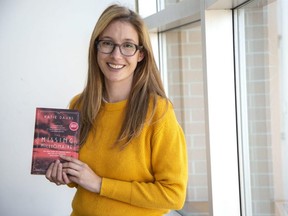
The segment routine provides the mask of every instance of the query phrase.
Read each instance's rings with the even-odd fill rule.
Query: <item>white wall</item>
[[[99,1],[93,0],[0,0],[0,99],[1,103],[0,114],[0,147],[1,151],[0,162],[0,215],[11,216],[21,215],[38,216],[62,216],[69,215],[71,208],[71,201],[75,190],[64,186],[58,187],[48,182],[44,176],[30,175],[35,110],[36,106],[45,107],[54,107],[65,108],[73,96],[81,91],[86,79],[88,46],[91,34],[98,17],[105,7],[113,1],[109,0]],[[122,0],[120,2],[134,9],[134,0]]]

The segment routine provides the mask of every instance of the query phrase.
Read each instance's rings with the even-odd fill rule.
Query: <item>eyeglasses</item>
[[[102,53],[107,54],[111,54],[114,50],[116,46],[118,46],[122,55],[129,57],[133,56],[138,51],[136,50],[140,50],[144,47],[143,46],[139,46],[130,42],[125,42],[121,44],[117,44],[109,40],[100,40],[96,41],[96,46],[98,50]]]

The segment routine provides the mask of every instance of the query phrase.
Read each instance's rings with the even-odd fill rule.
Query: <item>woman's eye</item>
[[[107,46],[114,46],[114,43],[110,41],[102,41],[102,45]]]
[[[123,46],[125,48],[134,48],[134,44],[130,43],[124,43]]]

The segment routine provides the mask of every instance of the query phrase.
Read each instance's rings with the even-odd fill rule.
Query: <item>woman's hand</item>
[[[71,180],[70,180],[65,172],[63,172],[63,165],[59,162],[61,161],[57,160],[55,162],[51,164],[46,172],[46,177],[50,182],[54,182],[57,185],[67,184],[71,183]]]
[[[102,178],[97,175],[88,165],[79,160],[72,157],[63,156],[59,156],[66,161],[59,168],[59,164],[57,169],[61,169],[62,174],[62,180],[61,177],[57,175],[57,181],[61,180],[66,183],[66,182],[71,181],[79,185],[89,191],[99,193],[101,188]],[[60,171],[59,170],[57,172],[60,176]]]

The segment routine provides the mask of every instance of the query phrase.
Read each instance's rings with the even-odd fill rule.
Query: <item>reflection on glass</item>
[[[204,215],[208,215],[208,188],[206,162],[206,138],[204,108],[203,75],[202,65],[201,34],[200,22],[175,29],[161,34],[164,46],[162,50],[165,64],[163,70],[166,74],[166,84],[168,91],[168,95],[174,106],[177,117],[185,133],[187,142],[189,163],[189,180],[187,194],[186,205],[180,214],[197,216]]]

